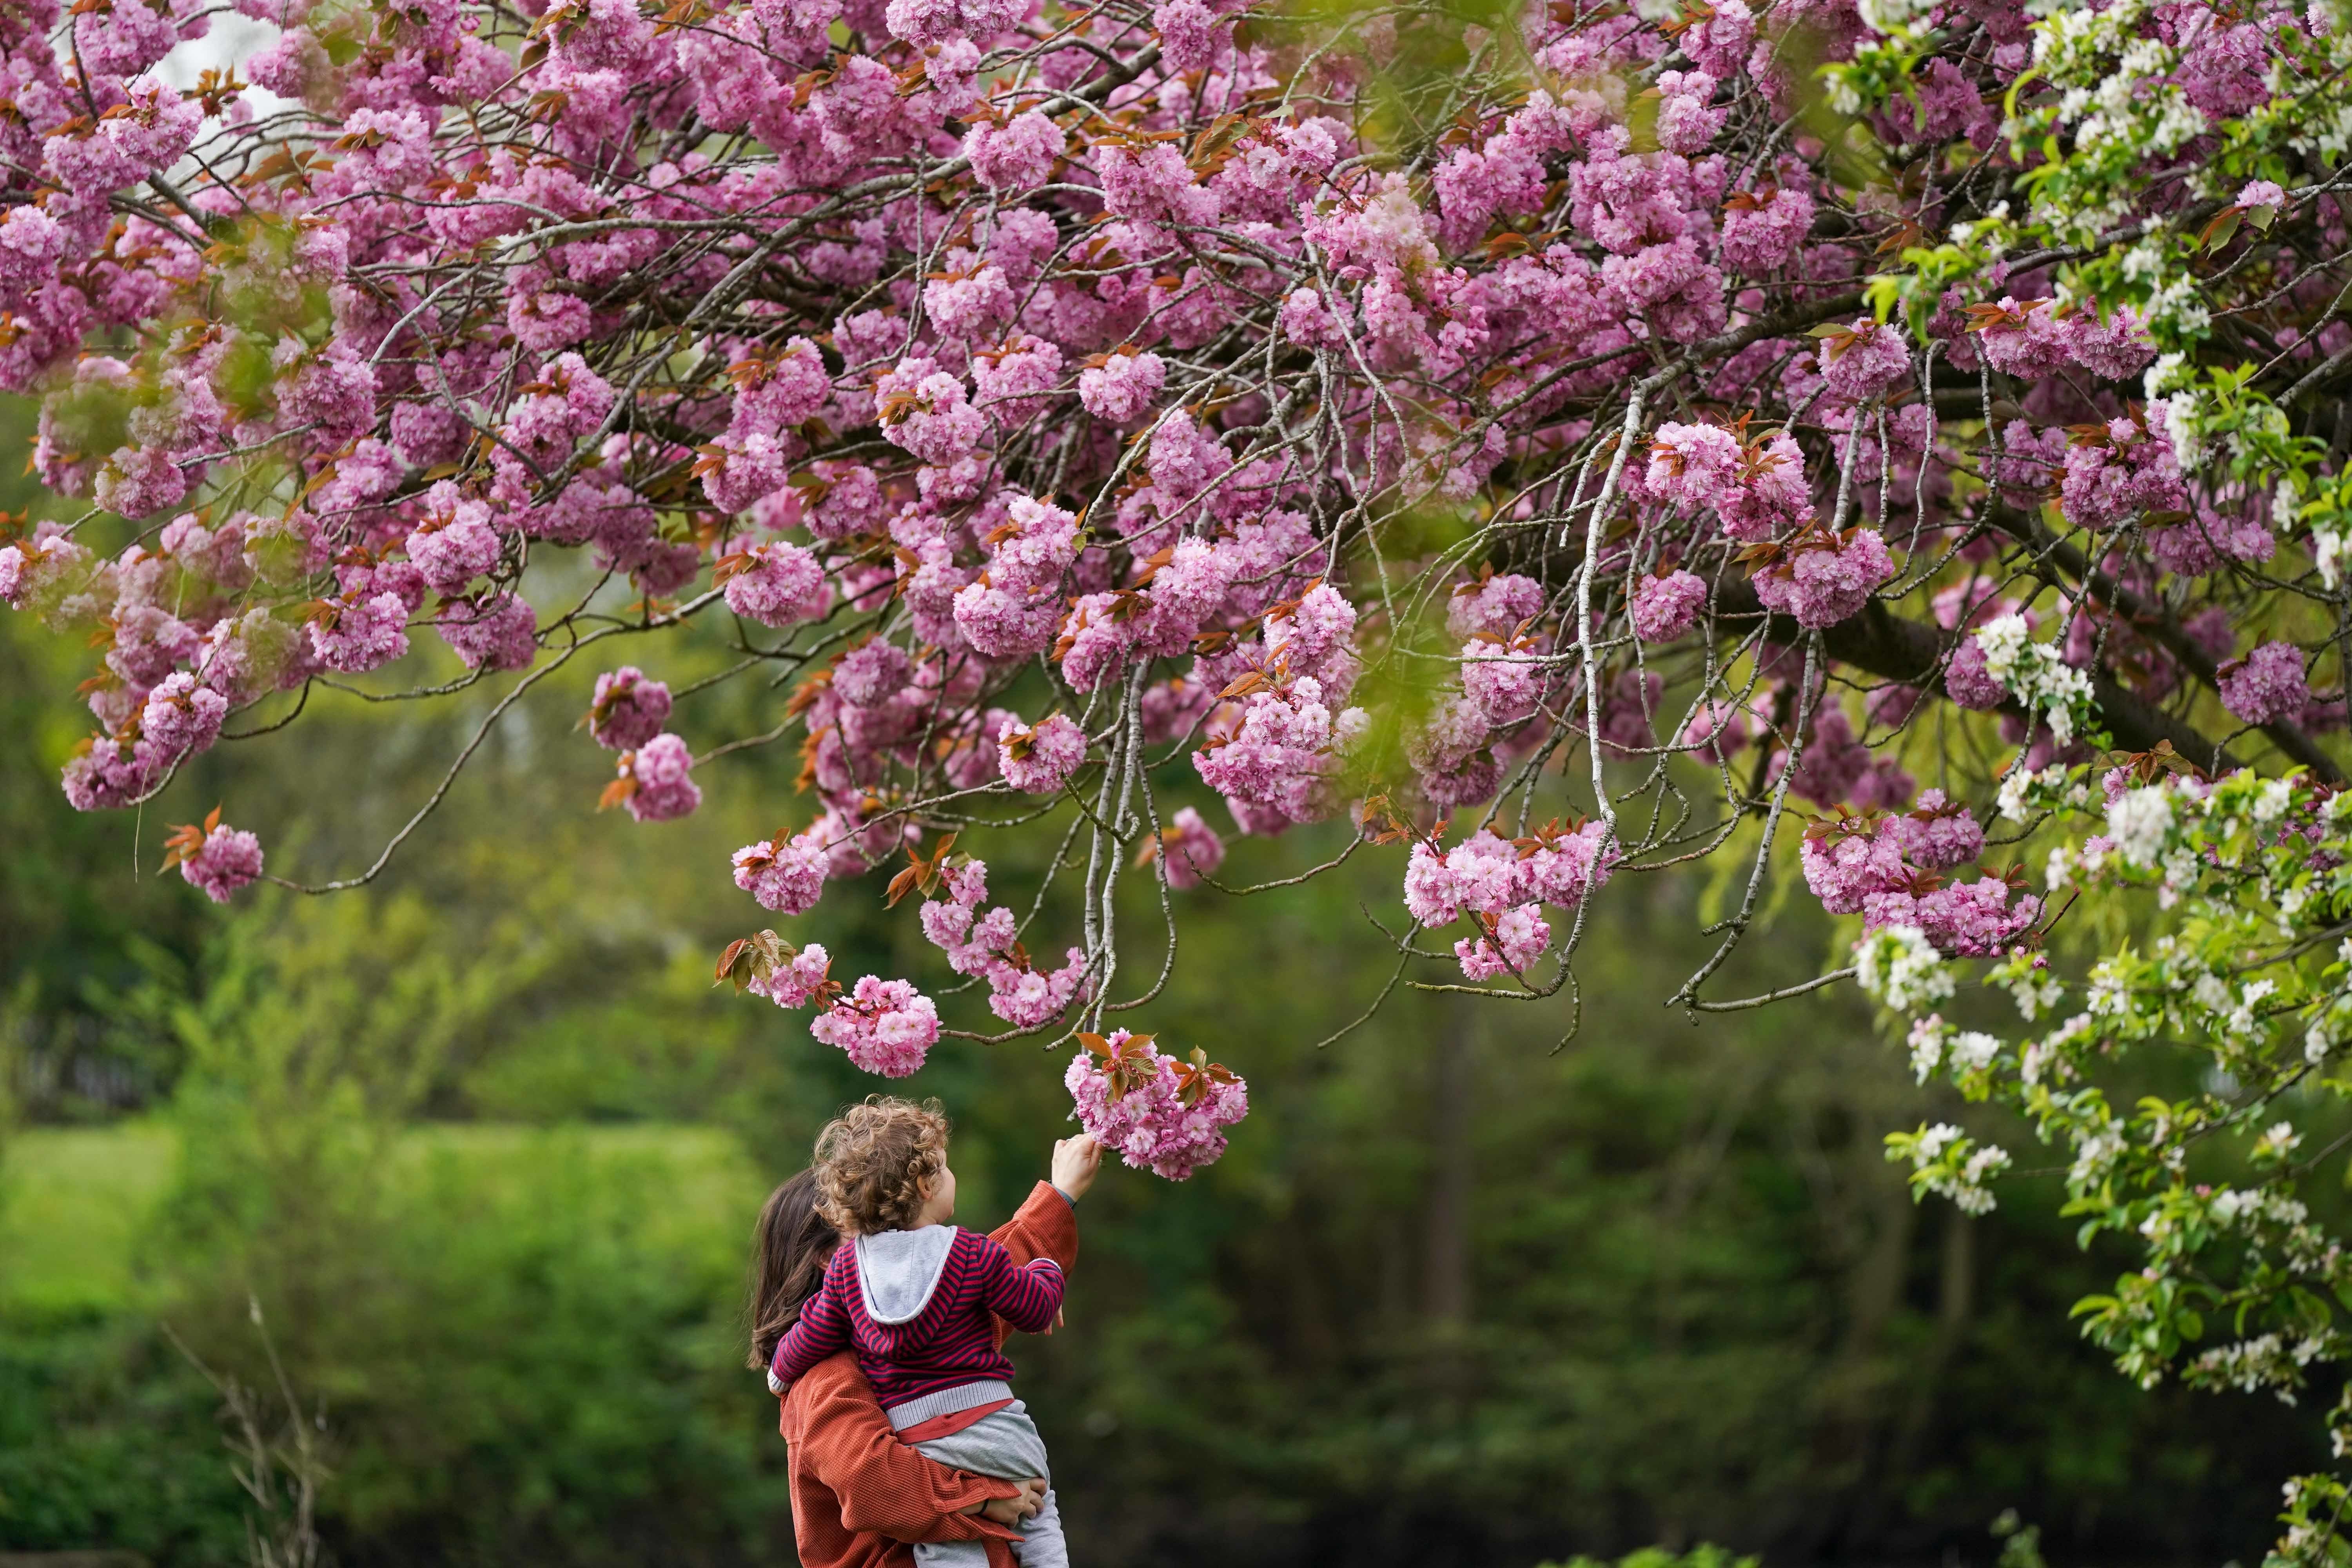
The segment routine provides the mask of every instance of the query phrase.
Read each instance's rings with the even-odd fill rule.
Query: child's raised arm
[[[982,1303],[1021,1332],[1040,1333],[1052,1324],[1061,1306],[1065,1291],[1065,1279],[1060,1267],[1050,1258],[1040,1258],[1025,1265],[1015,1265],[1003,1246],[982,1236],[980,1280]]]
[[[830,1356],[851,1345],[851,1324],[838,1290],[835,1268],[828,1267],[824,1286],[803,1305],[798,1321],[780,1341],[770,1368],[771,1384],[779,1394]],[[849,1254],[850,1247],[845,1242],[835,1258]]]
[[[1082,1133],[1072,1138],[1056,1141],[1053,1148],[1050,1165],[1052,1184],[1074,1204],[1090,1188],[1099,1169],[1101,1152],[1099,1142],[1092,1134]]]

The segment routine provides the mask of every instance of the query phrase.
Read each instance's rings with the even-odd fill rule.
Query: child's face
[[[946,1223],[953,1217],[955,1211],[956,1180],[943,1147],[940,1170],[927,1188],[925,1203],[918,1216],[918,1227]]]

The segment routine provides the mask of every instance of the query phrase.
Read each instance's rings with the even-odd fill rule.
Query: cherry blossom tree
[[[1495,7],[1055,0],[236,0],[275,41],[181,91],[156,68],[213,20],[200,0],[24,0],[0,16],[0,386],[40,399],[37,472],[70,506],[0,547],[0,600],[68,636],[98,635],[92,736],[62,781],[79,808],[133,808],[216,743],[266,743],[317,703],[496,693],[441,781],[371,863],[299,888],[326,893],[381,876],[509,708],[567,665],[596,672],[588,737],[617,756],[605,803],[648,825],[694,812],[736,751],[797,743],[803,805],[722,868],[758,909],[810,918],[880,883],[941,956],[924,974],[833,978],[823,948],[747,935],[719,970],[877,1074],[912,1073],[941,1035],[1069,1042],[1076,1107],[1130,1163],[1177,1178],[1215,1155],[1248,1102],[1234,1074],[1139,1035],[1194,900],[1281,891],[1230,874],[1241,840],[1337,821],[1329,859],[1388,858],[1399,984],[1553,1006],[1573,1033],[1579,937],[1614,879],[1729,862],[1732,907],[1672,1006],[1729,1013],[1856,975],[1915,1024],[1915,1059],[2074,1145],[2070,1202],[2150,1248],[2148,1268],[2091,1319],[2131,1374],[2293,1391],[2314,1362],[2340,1360],[2352,1266],[2292,1195],[2345,1091],[2343,745],[2352,495],[2351,39],[2326,3],[1700,0]],[[1785,878],[1854,926],[1856,962],[1773,996],[1722,996],[1716,980]],[[2086,1096],[2158,1034],[2213,1058],[2191,1100],[2126,1120]],[[1924,1189],[1982,1205],[2009,1152],[1940,1123],[1894,1141]],[[213,816],[172,839],[174,863],[215,900],[266,877],[263,839]],[[2089,1005],[2038,1040],[1944,1022],[1975,963],[2036,1023],[2083,984]],[[1053,930],[1037,889],[992,904],[985,847],[1028,839],[1078,918]],[[2290,1558],[2334,1553],[2341,1484],[2306,1477],[2291,1498]],[[724,680],[778,689],[771,729],[712,733],[692,699]],[[667,645],[717,637],[734,661],[689,690],[661,679]],[[2203,1181],[2185,1150],[2243,1133],[2244,1182]]]

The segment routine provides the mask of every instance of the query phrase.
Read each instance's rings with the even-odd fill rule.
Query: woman
[[[849,1352],[843,1351],[796,1382],[782,1401],[780,1429],[787,1442],[796,1545],[803,1568],[913,1568],[909,1542],[983,1541],[992,1568],[1017,1568],[1009,1546],[1018,1521],[1036,1511],[1045,1489],[1042,1480],[1013,1481],[973,1476],[939,1465],[899,1440]],[[820,1286],[839,1237],[814,1210],[813,1173],[803,1171],[772,1192],[759,1221],[751,1308],[752,1367],[766,1369],[777,1343]],[[1048,1183],[1040,1182],[1013,1220],[991,1235],[1020,1262],[1048,1256],[1067,1269],[1075,1261],[1077,1234],[1068,1201]]]

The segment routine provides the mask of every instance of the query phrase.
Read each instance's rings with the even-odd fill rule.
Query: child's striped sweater
[[[1040,1332],[1051,1324],[1063,1301],[1065,1277],[1050,1258],[1016,1266],[1003,1247],[987,1237],[953,1226],[854,1237],[835,1252],[822,1289],[803,1306],[799,1321],[782,1341],[772,1363],[772,1384],[785,1388],[826,1357],[849,1347],[885,1410],[931,1394],[976,1383],[1010,1381],[1013,1365],[997,1347],[992,1313],[1024,1332]]]

